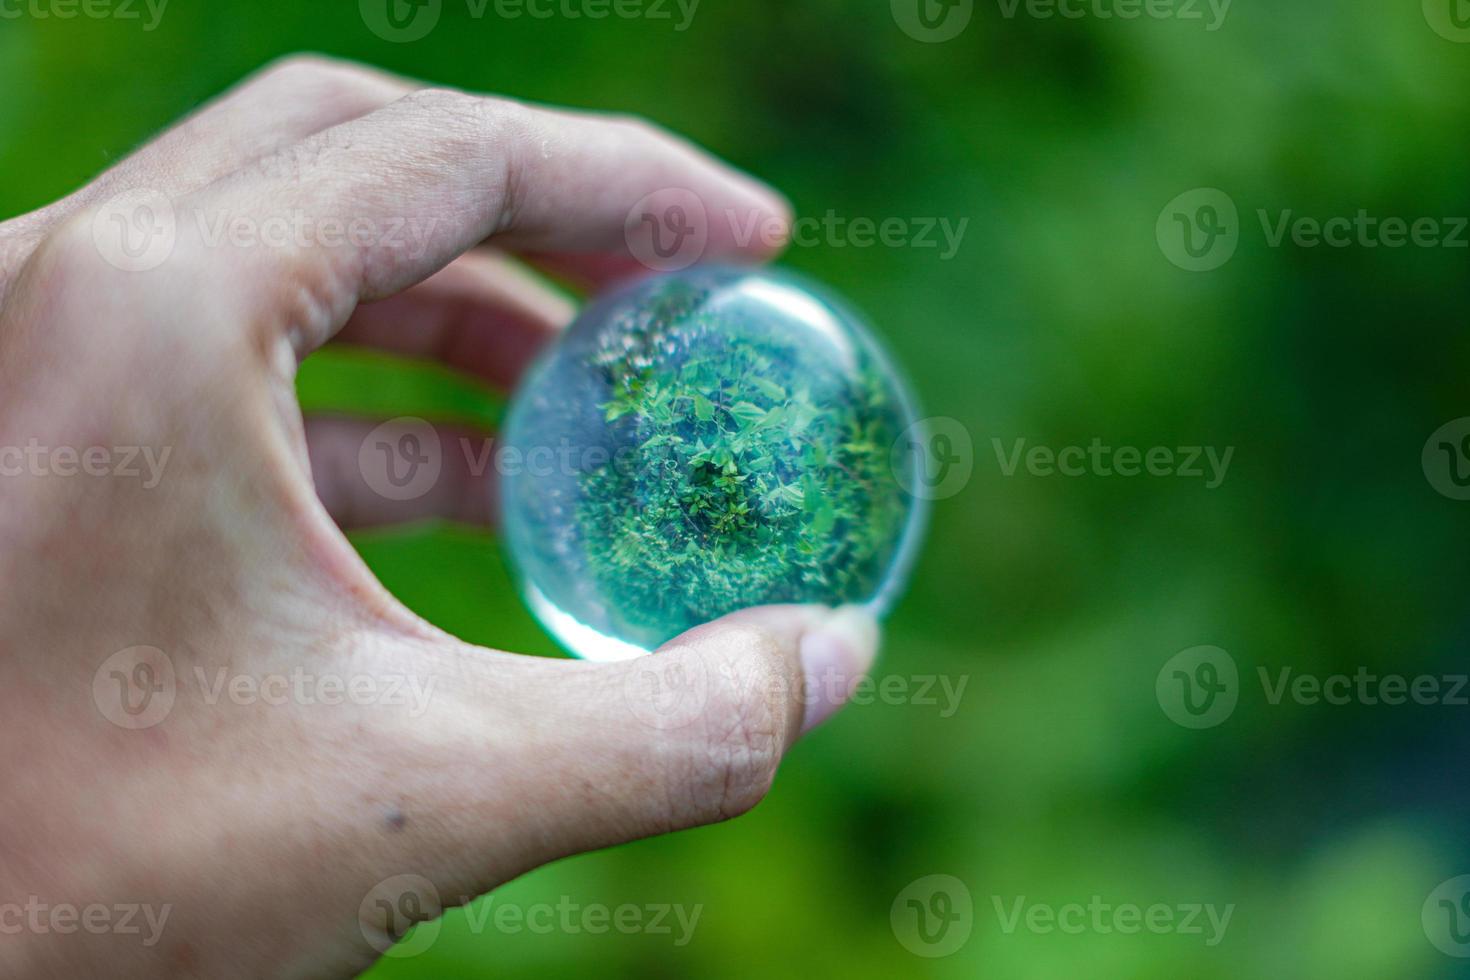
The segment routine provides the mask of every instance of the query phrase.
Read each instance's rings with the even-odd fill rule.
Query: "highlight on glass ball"
[[[601,661],[639,656],[699,624],[748,606],[776,603],[862,604],[882,616],[900,594],[924,524],[925,499],[909,490],[921,466],[912,397],[893,363],[853,311],[805,279],[778,270],[698,267],[637,281],[594,301],[528,373],[510,407],[500,448],[504,536],[527,602],[543,625],[574,655]]]

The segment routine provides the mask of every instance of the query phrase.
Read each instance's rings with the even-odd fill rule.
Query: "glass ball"
[[[863,604],[882,616],[902,589],[924,524],[924,499],[909,490],[920,465],[913,399],[890,359],[853,311],[805,279],[779,271],[704,266],[636,281],[595,300],[528,372],[510,406],[498,455],[504,538],[527,602],[542,624],[573,654],[596,661],[637,657],[694,626],[744,607],[773,603]]]

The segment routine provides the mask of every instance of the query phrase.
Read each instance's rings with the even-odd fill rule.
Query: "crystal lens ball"
[[[893,363],[852,310],[807,280],[778,270],[696,267],[628,284],[594,301],[528,372],[510,406],[497,456],[504,537],[527,602],[542,624],[572,653],[591,660],[621,659],[645,653],[692,627],[743,607],[772,603],[864,604],[881,616],[902,589],[924,522],[924,495],[910,492],[921,465],[913,399]]]

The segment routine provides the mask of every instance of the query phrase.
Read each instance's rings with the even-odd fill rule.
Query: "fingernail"
[[[802,636],[799,652],[805,683],[803,734],[820,724],[848,700],[855,685],[872,666],[878,648],[879,628],[871,614],[859,606],[844,606],[831,612],[818,624]]]

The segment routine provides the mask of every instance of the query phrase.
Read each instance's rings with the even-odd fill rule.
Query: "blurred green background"
[[[1257,673],[1462,675],[1467,669],[1470,504],[1441,494],[1420,453],[1436,428],[1470,413],[1470,252],[1462,247],[1273,244],[1259,216],[1419,218],[1470,216],[1470,52],[1463,0],[1361,4],[1237,0],[1220,23],[1206,5],[1128,20],[1107,0],[1072,18],[989,0],[948,12],[969,22],[948,41],[916,36],[913,0],[702,0],[690,21],[670,2],[666,18],[513,17],[453,0],[424,38],[397,44],[374,34],[356,3],[170,2],[160,19],[39,18],[15,2],[0,23],[0,218],[26,212],[71,191],[156,131],[275,56],[314,49],[442,83],[540,101],[645,114],[784,189],[804,216],[969,222],[958,252],[827,239],[795,247],[784,261],[831,284],[868,312],[911,375],[928,414],[959,420],[973,442],[973,478],[940,502],[908,597],[892,618],[879,675],[967,683],[957,711],[897,698],[852,708],[797,747],[764,805],[734,823],[564,861],[500,889],[492,903],[700,906],[691,942],[666,935],[482,929],[454,911],[427,952],[376,966],[373,978],[580,975],[658,977],[1407,978],[1470,975],[1435,946],[1420,911],[1438,884],[1468,871],[1470,706],[1273,703]],[[428,619],[473,642],[555,655],[511,587],[494,538],[465,528],[421,527],[354,538],[385,584]],[[366,357],[324,354],[308,362],[300,383],[307,408],[493,422],[500,402],[460,378]],[[1087,446],[1095,437],[1112,446],[1235,447],[1226,479],[1006,474],[994,445]],[[1057,908],[1097,897],[1106,904],[1235,906],[1221,942],[1197,934],[1004,928],[1016,900]],[[1196,731],[1170,721],[1155,683],[1174,654],[1206,643],[1224,648],[1239,667],[1238,706],[1221,724]],[[1220,188],[1237,207],[1238,251],[1212,271],[1182,270],[1166,204],[1195,188]],[[955,877],[972,899],[972,919],[951,923],[952,952],[915,941],[904,889],[935,873]]]

